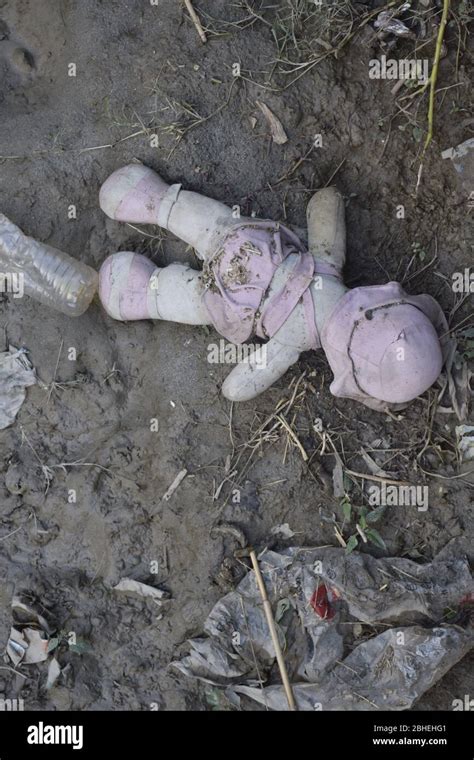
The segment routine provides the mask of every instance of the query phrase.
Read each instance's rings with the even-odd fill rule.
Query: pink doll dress
[[[315,322],[313,301],[309,288],[315,274],[328,274],[339,276],[337,271],[329,263],[317,261],[308,253],[298,237],[283,225],[270,221],[255,220],[238,225],[226,235],[215,254],[206,262],[203,272],[203,280],[206,287],[204,301],[216,330],[234,344],[240,344],[255,336],[266,339],[271,338],[288,318],[297,304],[302,301],[314,349],[320,348],[320,342]],[[295,263],[285,284],[271,296],[262,311],[261,306],[277,268],[289,255],[294,255]]]

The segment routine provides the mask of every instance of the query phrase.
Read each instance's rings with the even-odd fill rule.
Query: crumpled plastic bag
[[[465,558],[443,558],[424,565],[402,558],[376,558],[357,552],[347,555],[343,549],[327,547],[316,549],[293,547],[282,552],[266,551],[260,556],[260,565],[275,618],[287,668],[299,710],[406,710],[472,648],[474,639],[472,627],[445,623],[447,614],[462,614],[474,600],[474,585],[468,562]],[[261,682],[280,682],[273,646],[253,571],[249,571],[235,590],[216,603],[204,625],[205,638],[191,640],[191,653],[172,665],[184,674],[226,688],[226,696],[237,705],[242,693],[274,710],[287,709],[285,693],[280,684],[264,686]]]
[[[8,351],[0,353],[0,429],[4,429],[13,423],[18,412],[26,397],[26,388],[36,383],[35,371],[26,355],[26,350],[9,346]]]
[[[461,179],[462,184],[465,186],[469,193],[472,191],[472,185],[474,178],[474,139],[472,137],[454,147],[449,148],[443,151],[441,155],[443,159],[451,159],[455,168]]]
[[[398,711],[407,709],[460,659],[467,653],[472,645],[472,637],[452,625],[428,630],[418,627],[391,629],[358,646],[354,651],[332,670],[324,684],[298,684],[292,688],[299,710],[385,710]],[[244,694],[273,710],[287,710],[287,703],[285,692],[281,686],[272,686],[262,689],[256,687],[236,686],[234,692]],[[403,633],[404,644],[400,645],[397,638]]]
[[[469,462],[474,460],[474,426],[466,425],[456,426],[455,430],[457,438],[457,446],[460,456],[462,462]]]
[[[396,10],[386,11],[381,11],[374,22],[374,27],[379,30],[385,33],[390,33],[402,37],[415,37],[414,33],[400,20],[396,17],[410,8],[410,3],[406,2]]]

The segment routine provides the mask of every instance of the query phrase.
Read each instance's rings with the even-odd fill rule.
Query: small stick
[[[437,77],[445,29],[449,12],[450,4],[450,0],[443,0],[443,9],[437,37],[436,46],[432,70],[429,80],[425,84],[425,88],[429,83],[430,88],[428,112],[428,131],[422,151],[416,186],[416,192],[417,192],[421,181],[424,159],[428,148],[432,140],[434,127],[434,111]]]
[[[435,53],[430,81],[430,90],[428,116],[428,133],[425,142],[423,151],[425,153],[432,139],[434,118],[434,106],[435,92],[442,46],[447,19],[449,11],[450,0],[444,0],[443,5],[443,10],[437,37]]]
[[[205,43],[207,42],[207,38],[199,18],[196,13],[192,5],[191,0],[184,0],[184,3],[199,35],[202,42]]]
[[[337,167],[330,177],[326,183],[324,187],[328,187],[345,162],[347,158],[344,158]]]
[[[169,501],[169,500],[182,481],[188,473],[187,469],[182,469],[178,474],[161,499],[164,501]]]
[[[367,474],[361,473],[348,469],[344,467],[345,473],[354,477],[369,480],[397,486],[409,486],[410,484],[406,481],[400,480],[396,480],[384,477],[378,476],[374,474]]]
[[[259,566],[257,557],[255,551],[251,550],[249,554],[255,574],[258,587],[262,598],[264,609],[272,640],[275,650],[276,656],[290,711],[296,711],[296,705],[291,685],[289,679],[279,641],[271,607],[267,594],[265,584]]]
[[[286,430],[293,441],[300,451],[304,461],[308,461],[308,456],[303,446],[299,440],[296,434],[293,430],[289,424],[282,415],[276,414],[275,416]]]

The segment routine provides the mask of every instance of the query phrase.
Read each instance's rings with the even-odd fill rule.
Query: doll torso
[[[262,338],[271,338],[295,309],[302,305],[301,313],[310,334],[310,347],[319,348],[318,332],[338,299],[346,290],[339,277],[328,275],[333,271],[329,265],[315,263],[315,259],[308,253],[298,237],[282,225],[270,221],[250,220],[234,226],[222,237],[214,255],[205,263],[203,271],[203,282],[205,286],[204,301],[217,331],[233,343],[241,343],[255,336]]]

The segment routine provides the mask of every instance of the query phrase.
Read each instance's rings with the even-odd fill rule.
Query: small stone
[[[30,74],[34,67],[34,61],[33,56],[29,52],[24,49],[20,48],[16,48],[12,53],[11,57],[11,61],[14,66],[21,72],[25,74]]]
[[[23,475],[21,466],[18,464],[12,464],[8,469],[5,478],[5,485],[9,492],[14,495],[21,495],[28,489]]]

